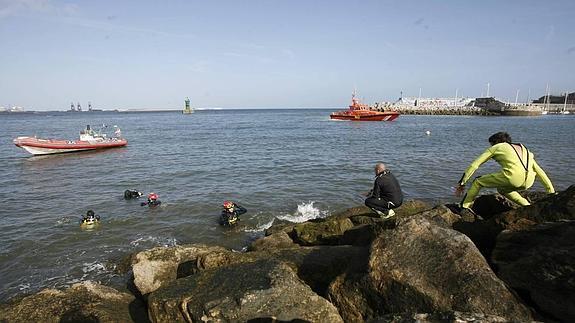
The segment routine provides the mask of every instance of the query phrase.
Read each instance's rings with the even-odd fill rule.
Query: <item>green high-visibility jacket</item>
[[[492,158],[501,165],[502,169],[501,174],[508,179],[510,186],[520,189],[526,189],[533,186],[536,175],[549,193],[555,193],[554,188],[550,180],[542,168],[536,162],[533,154],[526,147],[521,144],[521,150],[522,154],[521,159],[518,153],[510,143],[500,143],[490,147],[471,163],[460,180],[460,184],[464,185],[481,165]]]

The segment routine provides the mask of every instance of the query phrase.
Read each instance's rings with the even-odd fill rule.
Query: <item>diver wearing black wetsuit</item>
[[[385,165],[381,163],[378,163],[375,168],[376,178],[374,182],[374,187],[369,196],[365,201],[365,205],[376,211],[378,213],[383,212],[383,214],[391,216],[395,213],[390,210],[401,206],[403,199],[403,195],[398,181],[390,171],[385,169]]]
[[[159,197],[156,193],[149,193],[148,196],[147,201],[145,202],[140,203],[141,206],[147,206],[151,207],[158,206],[161,204],[161,200],[160,202]]]
[[[223,205],[224,209],[221,213],[220,218],[220,225],[229,226],[233,225],[239,220],[239,216],[247,212],[245,208],[233,202],[226,201]]]
[[[95,214],[93,210],[88,210],[86,214],[87,215],[84,215],[81,223],[84,224],[89,224],[97,222],[100,220],[100,216]]]

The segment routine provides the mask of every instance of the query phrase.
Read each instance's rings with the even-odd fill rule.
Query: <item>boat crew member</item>
[[[247,212],[245,208],[233,202],[229,201],[225,201],[223,204],[223,209],[221,213],[220,220],[220,225],[230,226],[235,224],[239,220],[239,216]]]
[[[513,143],[509,134],[505,132],[498,132],[491,136],[488,140],[491,146],[472,162],[460,179],[459,184],[455,192],[456,196],[461,196],[465,190],[465,185],[477,169],[484,163],[492,158],[501,165],[501,172],[476,177],[460,204],[462,215],[467,214],[475,217],[474,213],[471,209],[475,198],[478,194],[481,188],[496,188],[498,192],[514,202],[522,206],[530,205],[529,201],[520,195],[517,191],[529,189],[533,184],[536,176],[542,182],[548,193],[555,193],[554,188],[550,180],[544,171],[535,161],[533,153],[528,150],[525,146],[519,143]]]
[[[95,214],[93,210],[88,210],[86,214],[86,215],[83,216],[81,224],[92,224],[96,223],[100,220],[100,216]]]
[[[365,205],[369,207],[383,218],[389,218],[395,215],[393,209],[399,207],[403,202],[403,195],[398,181],[392,173],[386,168],[385,164],[380,162],[376,164],[374,169],[375,173],[375,179],[373,189],[367,194],[368,196],[365,201]]]
[[[126,190],[124,193],[124,198],[127,199],[139,198],[139,197],[143,196],[143,193],[136,190]]]
[[[148,207],[158,206],[162,203],[161,202],[158,198],[160,197],[157,194],[152,192],[148,194],[148,197],[146,202],[142,202],[141,205],[142,206],[150,206]]]

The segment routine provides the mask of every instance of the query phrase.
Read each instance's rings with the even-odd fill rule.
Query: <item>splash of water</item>
[[[318,208],[314,206],[315,201],[311,201],[307,203],[301,203],[297,205],[297,210],[294,214],[290,214],[277,216],[278,219],[296,223],[301,223],[310,220],[318,218],[323,218],[330,214],[326,211],[322,211]]]

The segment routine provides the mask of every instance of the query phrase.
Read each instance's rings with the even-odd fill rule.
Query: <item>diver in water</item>
[[[477,217],[472,209],[474,199],[482,188],[496,188],[498,192],[506,197],[510,200],[522,206],[530,205],[529,201],[520,195],[517,191],[529,189],[533,184],[537,177],[546,189],[548,193],[554,193],[555,190],[550,180],[544,171],[535,161],[533,153],[526,148],[523,144],[517,143],[513,143],[509,134],[505,132],[499,132],[492,135],[488,140],[491,146],[472,162],[460,179],[459,184],[455,192],[457,196],[462,196],[465,190],[465,186],[476,170],[484,163],[490,159],[494,159],[503,168],[499,172],[476,177],[460,204],[461,209],[460,214],[470,219]]]
[[[239,216],[247,212],[247,210],[243,207],[242,207],[235,203],[230,201],[225,201],[223,204],[223,209],[220,216],[220,225],[230,226],[235,224],[239,220]]]
[[[86,215],[83,216],[82,220],[82,224],[93,224],[98,222],[99,220],[100,222],[100,216],[95,214],[93,210],[88,210],[86,214]]]
[[[126,190],[124,193],[124,198],[127,199],[132,199],[136,198],[136,199],[141,197],[142,195],[143,197],[143,193],[136,190]]]
[[[158,198],[159,197],[155,192],[154,194],[153,192],[148,194],[147,202],[143,202],[142,201],[141,206],[150,206],[148,207],[158,206],[162,203],[161,202]]]

